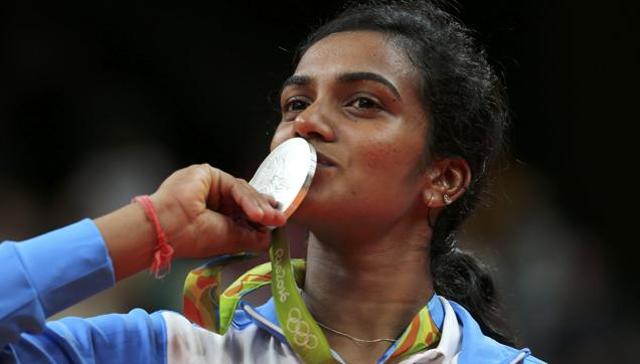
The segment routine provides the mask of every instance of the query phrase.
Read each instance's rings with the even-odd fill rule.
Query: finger
[[[258,202],[264,213],[264,215],[260,222],[265,224],[265,222],[272,221],[274,217],[278,210],[272,206],[272,202],[270,201],[271,197],[262,193],[258,193]]]
[[[265,225],[269,226],[278,227],[285,225],[287,220],[285,214],[278,210],[276,210],[272,217],[269,221],[265,221],[264,224]]]
[[[223,171],[206,164],[204,166],[207,170],[209,182],[209,192],[207,198],[207,205],[214,210],[217,210],[220,204],[222,203],[226,196],[229,196],[231,189],[236,182],[236,178]]]
[[[232,191],[233,196],[235,201],[249,220],[256,222],[260,221],[264,218],[265,210],[265,206],[262,202],[256,190],[243,180],[238,180]]]
[[[230,205],[238,205],[245,215],[253,219],[261,219],[264,213],[255,198],[251,198],[252,191],[245,186],[249,186],[244,180],[238,179],[223,171],[215,169],[211,167],[213,176],[209,195],[207,201],[210,208],[218,212],[221,205],[225,204]]]
[[[286,220],[283,213],[276,207],[280,204],[272,197],[259,192],[247,183],[244,187],[248,189],[250,194],[255,198],[258,205],[263,210],[263,215],[254,217],[248,216],[250,221],[265,226],[280,226],[284,224]]]
[[[267,226],[279,226],[283,225],[286,221],[285,216],[282,211],[278,208],[279,204],[274,198],[270,196],[265,194],[261,194],[263,206],[263,210],[266,212],[263,218],[260,223]]]
[[[269,232],[262,230],[256,230],[241,224],[224,215],[211,211],[207,211],[203,216],[203,221],[205,225],[205,230],[206,241],[213,241],[218,243],[208,245],[207,254],[213,254],[239,252],[249,250],[254,251],[258,251],[267,249],[270,240],[270,236]]]
[[[258,190],[258,194],[259,194],[261,199],[270,207],[274,209],[277,209],[280,204],[279,203],[274,197],[268,194],[262,193],[261,194]]]
[[[222,171],[217,170],[218,178],[218,194],[220,195],[217,199],[218,203],[231,203],[238,207],[247,218],[248,220],[260,225],[271,226],[282,226],[286,220],[282,214],[277,210],[278,202],[272,197],[259,192],[244,180],[236,178]]]

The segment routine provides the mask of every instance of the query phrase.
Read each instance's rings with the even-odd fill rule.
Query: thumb
[[[203,239],[208,243],[204,250],[207,255],[226,253],[234,253],[244,251],[261,251],[267,249],[270,241],[270,235],[269,231],[256,229],[247,225],[245,221],[235,221],[227,216],[207,209],[201,216],[204,227],[203,232]],[[216,242],[212,244],[209,242]]]

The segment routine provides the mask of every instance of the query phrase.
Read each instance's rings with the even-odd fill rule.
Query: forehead
[[[377,73],[389,79],[398,86],[411,86],[416,78],[417,72],[403,51],[387,36],[381,33],[372,31],[351,31],[331,34],[317,42],[307,50],[296,67],[296,74],[319,77],[325,75],[333,75],[348,72],[368,72]]]

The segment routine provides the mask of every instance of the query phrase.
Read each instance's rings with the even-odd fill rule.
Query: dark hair
[[[431,120],[427,150],[436,158],[459,157],[466,160],[472,172],[471,184],[463,196],[444,209],[435,223],[431,245],[431,268],[436,292],[461,304],[475,317],[485,334],[503,343],[514,345],[501,316],[493,280],[487,270],[471,255],[456,248],[456,230],[476,205],[479,194],[484,188],[488,167],[503,149],[508,115],[502,84],[489,64],[483,51],[475,45],[469,31],[452,16],[433,3],[424,1],[370,1],[365,3],[354,3],[336,17],[313,32],[298,50],[295,62],[316,42],[331,34],[346,31],[369,30],[384,33],[402,49],[421,74],[421,89],[425,109]]]

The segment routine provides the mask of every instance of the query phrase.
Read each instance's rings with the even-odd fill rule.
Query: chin
[[[313,220],[318,217],[314,217],[307,207],[307,203],[306,205],[304,200],[302,203],[290,217],[288,221],[292,222],[298,225],[307,226],[307,223]]]
[[[289,221],[295,224],[306,228],[312,230],[321,226],[326,228],[327,224],[330,224],[334,217],[329,211],[321,209],[320,206],[314,203],[313,199],[305,199],[289,219]]]

